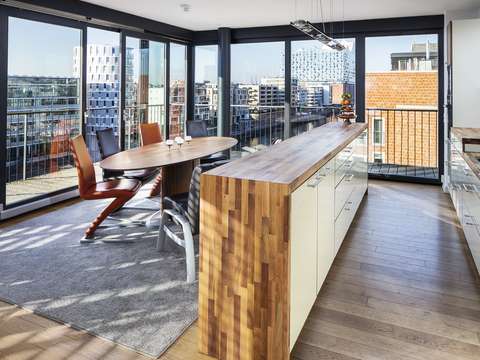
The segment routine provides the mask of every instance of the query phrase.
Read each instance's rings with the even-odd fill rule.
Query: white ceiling
[[[88,2],[140,16],[193,30],[212,30],[223,26],[232,28],[288,24],[295,17],[319,22],[321,18],[315,6],[322,0],[86,0]],[[323,0],[322,5],[325,20],[354,20],[395,17],[427,15],[443,14],[447,11],[480,8],[480,0]],[[191,7],[189,12],[183,12],[181,4],[187,4]],[[333,2],[333,17],[329,4]],[[294,9],[297,2],[297,10]],[[343,17],[343,5],[345,8]]]

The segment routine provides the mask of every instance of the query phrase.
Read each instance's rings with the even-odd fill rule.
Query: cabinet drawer
[[[346,160],[348,160],[351,156],[353,152],[353,144],[350,144],[347,146],[341,151],[336,155],[335,160],[335,168],[336,170],[340,168]]]
[[[467,215],[464,215],[464,219],[462,222],[464,232],[468,245],[476,266],[478,272],[480,273],[480,224],[476,223],[475,218],[472,218]]]
[[[334,250],[336,255],[342,244],[349,227],[351,215],[350,213],[351,211],[347,204],[341,211],[339,215],[335,221],[334,232],[335,243]]]
[[[350,196],[355,186],[356,179],[354,173],[350,173],[345,175],[341,181],[335,189],[335,218],[337,218],[344,207]]]
[[[354,166],[354,158],[351,156],[343,162],[335,171],[335,186],[337,186],[343,179],[347,174],[351,173],[352,170]]]

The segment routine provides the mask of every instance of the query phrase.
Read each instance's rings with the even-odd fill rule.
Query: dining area
[[[96,134],[101,157],[100,162],[93,161],[82,135],[70,137],[70,147],[78,177],[78,198],[64,202],[46,211],[41,211],[33,217],[1,227],[0,235],[0,252],[4,259],[0,266],[3,277],[0,286],[0,299],[8,299],[48,318],[57,320],[153,357],[157,357],[169,348],[198,318],[198,269],[200,204],[200,179],[202,174],[229,162],[231,148],[237,144],[236,138],[208,136],[206,123],[198,121],[186,121],[184,136],[165,139],[158,123],[146,123],[139,126],[141,147],[121,151],[118,137],[112,128],[99,129]]]
[[[120,151],[119,142],[112,128],[97,130],[96,135],[102,160],[97,164],[102,170],[102,179],[97,182],[93,163],[82,135],[78,135],[69,140],[77,171],[80,197],[85,200],[113,199],[96,217],[87,228],[80,243],[85,244],[97,241],[112,242],[128,242],[129,239],[116,238],[115,240],[102,239],[101,233],[110,229],[132,227],[158,228],[159,234],[156,243],[157,250],[164,250],[166,239],[172,240],[185,249],[187,262],[188,282],[193,282],[195,277],[193,237],[199,233],[200,178],[202,173],[223,165],[229,161],[229,150],[239,142],[235,138],[207,136],[207,124],[203,121],[186,121],[186,137],[177,136],[173,139],[163,140],[159,123],[144,123],[139,126],[141,147]],[[148,184],[150,188],[148,195],[141,200],[153,203],[154,207],[143,208],[138,206],[128,207],[127,203],[135,197],[144,185]],[[116,216],[122,209],[143,210],[153,212],[144,220],[137,220]]]

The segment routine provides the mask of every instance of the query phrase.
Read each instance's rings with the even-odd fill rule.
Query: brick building
[[[366,117],[369,124],[369,161],[372,162],[437,168],[438,164],[438,133],[438,72],[434,71],[425,72],[419,71],[393,71],[391,72],[375,72],[366,74]]]

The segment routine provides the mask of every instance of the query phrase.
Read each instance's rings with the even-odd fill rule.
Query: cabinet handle
[[[475,217],[467,214],[463,216],[465,217],[463,218],[469,218],[473,220],[474,221],[470,221],[465,219],[465,220],[464,224],[470,226],[478,226]]]
[[[473,184],[462,184],[462,186],[465,192],[478,192],[478,191],[477,187]]]
[[[461,187],[457,184],[450,184],[448,187],[449,190],[456,191],[461,191]]]
[[[314,188],[318,186],[322,181],[324,179],[320,178],[317,178],[316,181],[315,181],[306,185],[309,187]]]
[[[353,174],[349,174],[351,175],[347,175],[345,178],[345,181],[350,182],[352,181],[355,175]]]

